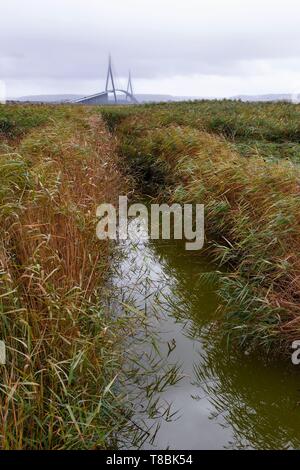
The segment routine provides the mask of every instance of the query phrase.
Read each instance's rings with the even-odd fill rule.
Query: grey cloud
[[[1,7],[0,42],[0,79],[8,80],[36,79],[71,80],[95,80],[105,75],[108,53],[111,52],[119,75],[126,76],[130,67],[136,79],[154,79],[191,75],[248,76],[260,73],[257,67],[258,61],[273,62],[275,67],[284,69],[288,65],[299,72],[297,61],[300,55],[300,32],[298,24],[300,4],[293,0],[279,1],[257,0],[238,2],[234,0],[160,0],[111,0],[107,2],[103,0],[42,0],[11,0]]]

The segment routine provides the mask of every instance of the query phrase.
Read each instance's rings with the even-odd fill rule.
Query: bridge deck
[[[80,103],[84,104],[85,103],[95,104],[100,103],[98,104],[109,102],[108,97],[109,93],[114,93],[114,90],[108,90],[96,94],[77,99],[72,101],[72,103],[76,104],[76,103],[80,104]],[[133,103],[137,104],[138,102],[134,95],[130,93],[125,90],[119,89],[115,89],[115,92],[122,93],[126,95]]]

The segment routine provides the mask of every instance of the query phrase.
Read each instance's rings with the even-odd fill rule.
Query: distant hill
[[[294,94],[296,95],[288,94],[265,94],[263,95],[239,95],[232,97],[232,99],[237,100],[252,102],[264,102],[281,101],[300,102],[300,94]]]
[[[61,103],[78,99],[83,98],[85,95],[75,94],[56,94],[52,95],[37,95],[23,96],[12,100],[20,102],[45,103]],[[282,94],[265,94],[261,95],[237,95],[228,99],[239,100],[246,102],[256,102],[289,101],[300,103],[300,95]],[[205,98],[192,96],[177,96],[161,94],[136,94],[135,96],[139,103],[172,102],[195,100],[200,100]],[[216,98],[210,97],[204,99],[214,99]]]
[[[86,95],[66,94],[59,94],[57,95],[37,95],[23,96],[18,98],[12,99],[20,102],[47,103],[61,103],[82,98]],[[136,94],[135,97],[140,103],[155,102],[184,101],[182,100],[196,99],[191,97],[176,97],[171,95],[157,94]]]
[[[48,103],[60,103],[65,102],[71,100],[78,99],[83,97],[83,95],[69,94],[60,94],[56,95],[33,95],[20,97],[15,99],[16,101],[27,102]]]
[[[173,95],[155,94],[135,94],[136,99],[141,103],[146,102],[161,102],[176,101],[176,97],[172,96]]]

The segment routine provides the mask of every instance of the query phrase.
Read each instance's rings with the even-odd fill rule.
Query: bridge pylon
[[[111,55],[109,55],[109,59],[108,70],[107,74],[106,85],[105,90],[106,92],[111,91],[113,92],[114,96],[115,103],[117,103],[117,98],[116,91],[113,74],[112,68]],[[109,90],[109,81],[111,81],[112,90]]]
[[[131,77],[131,71],[129,71],[129,75],[128,79],[127,90],[126,101],[129,99],[129,95],[133,96],[133,89]]]

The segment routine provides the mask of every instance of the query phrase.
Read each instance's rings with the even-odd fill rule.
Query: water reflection
[[[270,449],[300,448],[300,388],[299,373],[296,368],[274,360],[270,361],[228,350],[220,340],[215,326],[220,314],[218,310],[219,301],[215,292],[214,275],[201,277],[201,273],[215,272],[215,268],[207,258],[186,252],[182,244],[174,242],[145,242],[130,242],[120,245],[121,257],[113,281],[123,298],[145,313],[151,326],[148,344],[145,340],[145,331],[141,336],[141,343],[133,345],[139,358],[143,357],[136,366],[128,393],[135,392],[135,412],[134,423],[140,426],[139,415],[143,415],[143,425],[152,430],[142,440],[144,448],[198,449],[245,448]],[[152,404],[145,405],[150,396]]]

